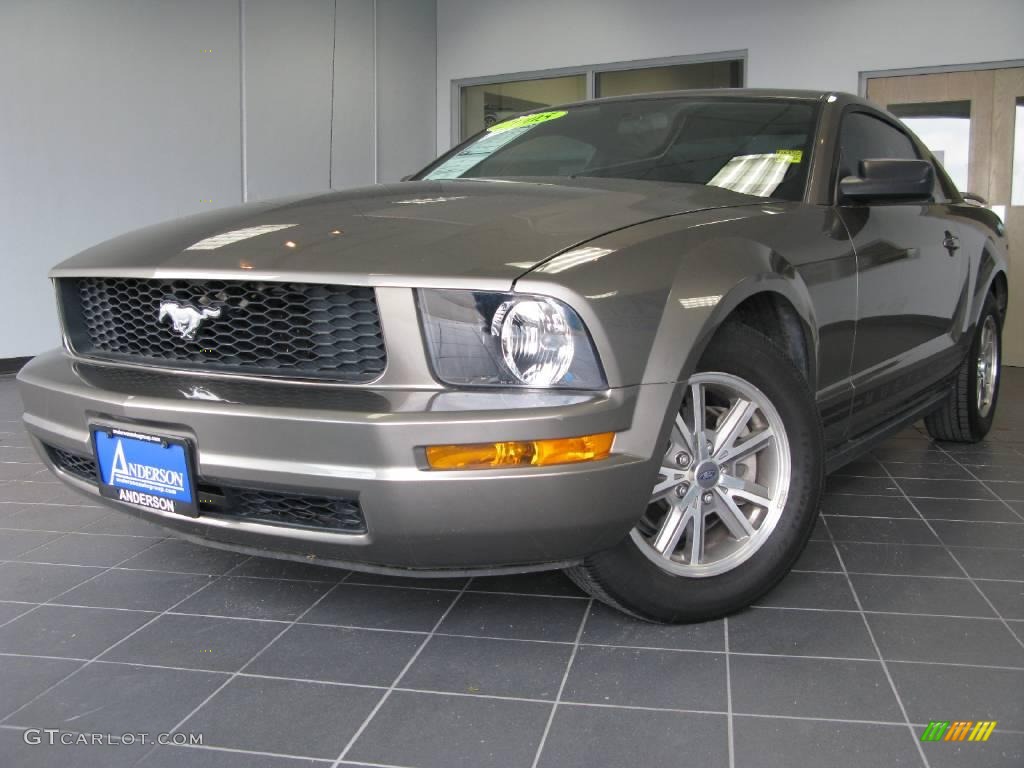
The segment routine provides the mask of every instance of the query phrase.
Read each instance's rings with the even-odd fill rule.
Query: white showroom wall
[[[1012,0],[808,0],[515,0],[437,0],[437,87],[438,151],[451,146],[451,80],[536,70],[746,49],[748,87],[832,89],[856,92],[861,71],[1024,59],[1024,0]]]
[[[211,208],[259,199],[397,179],[431,160],[435,144],[435,0],[0,0],[0,232],[0,358],[34,355],[59,343],[53,300],[46,274],[51,265],[90,245],[133,228]]]
[[[132,228],[210,208],[270,197],[396,180],[451,144],[451,80],[534,70],[738,50],[747,50],[747,82],[752,86],[856,90],[861,71],[1024,59],[1024,1],[1013,0],[789,0],[427,0],[0,0],[0,227],[5,235],[0,244],[0,358],[33,355],[57,343],[56,319],[46,273],[50,266],[80,249]]]

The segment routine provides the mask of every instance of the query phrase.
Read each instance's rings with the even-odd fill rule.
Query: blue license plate
[[[98,426],[93,428],[93,440],[98,466],[100,491],[104,496],[141,508],[197,516],[198,512],[194,499],[189,445],[183,440],[145,434],[125,429]]]

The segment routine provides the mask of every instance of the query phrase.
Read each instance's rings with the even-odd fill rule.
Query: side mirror
[[[884,159],[867,159],[860,162],[860,176],[847,176],[839,182],[839,191],[843,198],[862,202],[875,201],[903,201],[926,200],[931,198],[934,190],[934,168],[927,160]]]

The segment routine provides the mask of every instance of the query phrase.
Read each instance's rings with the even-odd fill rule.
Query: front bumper
[[[492,391],[457,392],[432,390],[348,388],[117,368],[76,361],[60,350],[35,358],[18,373],[26,426],[41,457],[62,480],[102,502],[204,543],[254,554],[304,560],[367,570],[436,572],[511,571],[563,565],[610,546],[626,535],[645,507],[660,456],[656,449],[677,385],[651,384],[587,394]],[[357,498],[366,520],[367,533],[353,534],[207,516],[192,518],[156,510],[143,510],[101,497],[95,485],[56,468],[45,446],[92,456],[89,426],[94,423],[131,426],[189,440],[195,446],[195,466],[199,481],[236,486]],[[565,437],[609,431],[616,433],[612,456],[600,461],[551,467],[440,472],[425,470],[424,445]]]

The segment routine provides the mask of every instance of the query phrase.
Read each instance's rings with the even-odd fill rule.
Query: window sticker
[[[729,160],[726,164],[712,179],[707,182],[708,186],[720,187],[741,193],[764,197],[770,197],[783,180],[792,161],[787,155],[775,154],[757,154],[737,156]]]
[[[563,110],[533,114],[511,119],[490,127],[481,137],[447,160],[424,177],[425,180],[438,180],[459,178],[466,172],[515,139],[542,123],[562,117],[568,113]]]
[[[553,111],[531,114],[511,119],[494,125],[486,130],[491,133],[497,133],[521,127],[531,127],[539,123],[561,118],[568,113],[564,110]]]
[[[802,150],[790,149],[777,149],[775,155],[788,158],[788,162],[796,164],[802,162]]]

